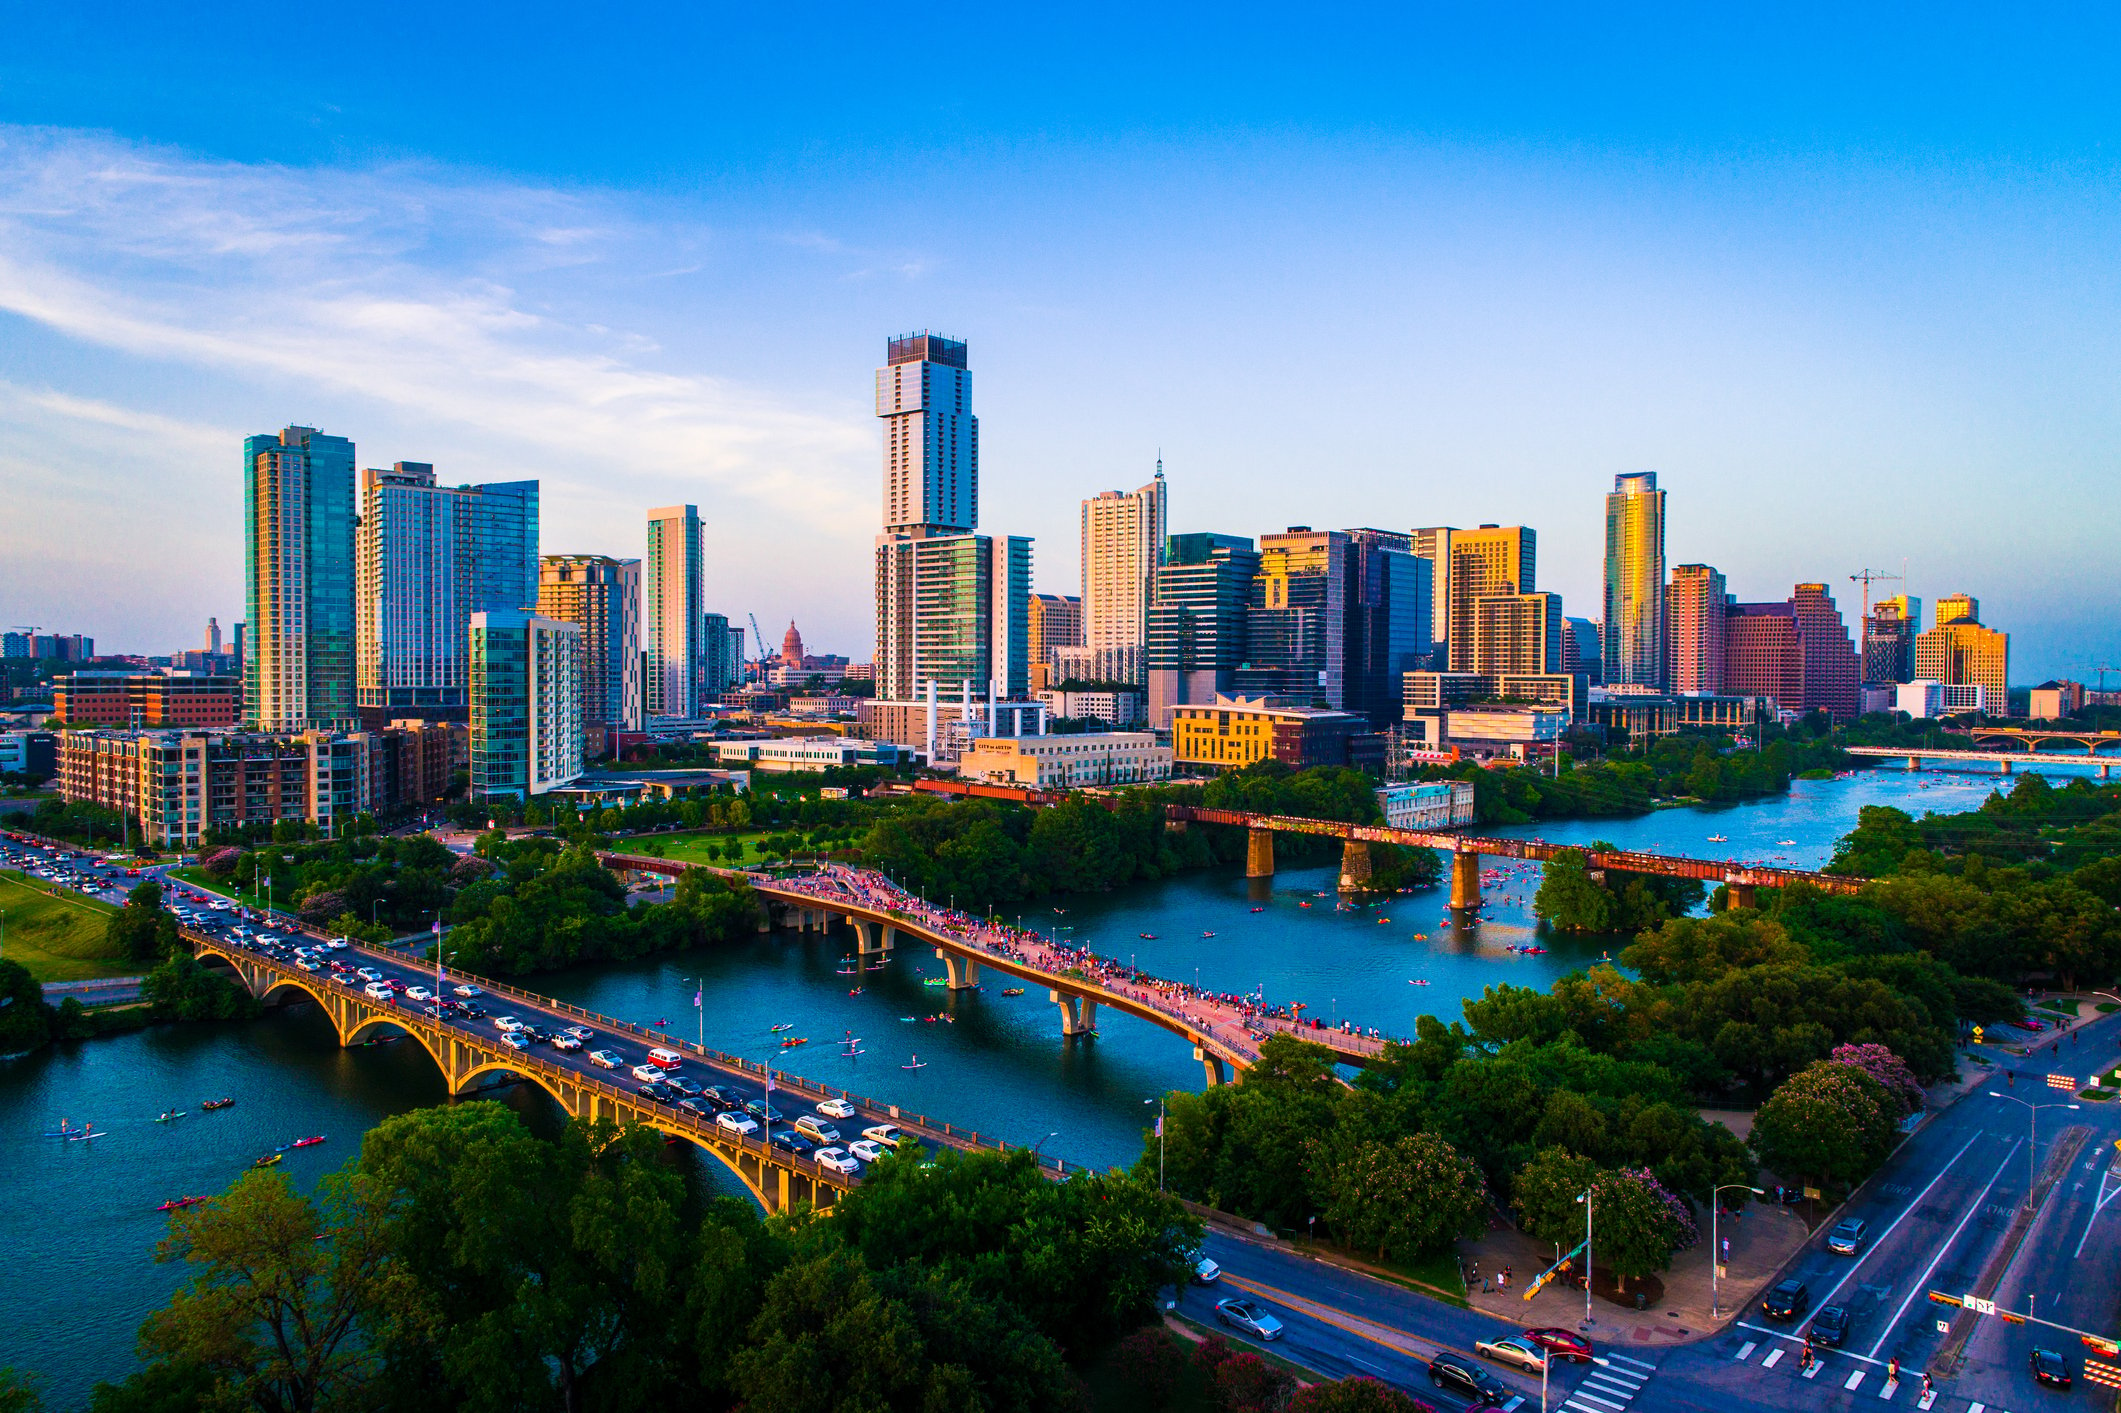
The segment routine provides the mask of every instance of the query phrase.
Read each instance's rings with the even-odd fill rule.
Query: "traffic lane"
[[[1264,1349],[1330,1378],[1370,1376],[1411,1392],[1428,1388],[1426,1363],[1397,1350],[1373,1342],[1344,1328],[1279,1305],[1264,1297],[1256,1297],[1283,1321],[1284,1333],[1280,1338],[1265,1344],[1221,1322],[1215,1307],[1218,1301],[1243,1293],[1222,1281],[1207,1287],[1187,1286],[1177,1301],[1180,1313],[1213,1330],[1235,1346]]]

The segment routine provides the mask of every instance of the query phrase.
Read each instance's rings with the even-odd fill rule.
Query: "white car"
[[[595,1033],[591,1028],[579,1025],[564,1027],[561,1033],[585,1042],[594,1038]]]
[[[408,988],[404,994],[409,1001],[416,1002],[427,1002],[435,999],[433,992],[424,986],[415,985]]]
[[[851,1103],[844,1099],[832,1098],[821,1102],[815,1105],[816,1112],[827,1117],[838,1119],[853,1119],[858,1112]]]
[[[356,974],[363,980],[369,982],[378,982],[383,979],[380,971],[372,967],[362,967],[357,969]]]
[[[304,957],[296,963],[297,967],[307,972],[318,972],[323,970],[322,964],[311,958]]]
[[[796,1118],[794,1122],[795,1129],[823,1143],[835,1143],[841,1138],[837,1128],[819,1117],[807,1115]]]
[[[580,1038],[570,1034],[562,1033],[555,1036],[551,1043],[554,1049],[566,1052],[573,1052],[581,1050],[583,1043]]]
[[[460,997],[471,998],[484,994],[482,988],[472,984],[459,984],[453,988],[455,994]]]
[[[819,1165],[845,1175],[859,1175],[861,1165],[840,1148],[828,1147],[817,1150],[812,1156]]]
[[[748,1115],[737,1111],[727,1111],[717,1115],[715,1121],[718,1127],[741,1136],[751,1136],[758,1132],[759,1124]]]
[[[644,1063],[633,1067],[631,1074],[635,1079],[644,1083],[651,1083],[660,1082],[664,1076],[664,1071],[659,1067],[652,1064]]]
[[[519,1050],[528,1050],[530,1043],[528,1037],[520,1031],[512,1031],[504,1034],[500,1038],[502,1043],[512,1049]]]
[[[523,1022],[511,1015],[495,1018],[493,1023],[496,1029],[506,1033],[510,1033],[527,1028]]]
[[[591,1063],[599,1067],[609,1069],[615,1069],[623,1066],[623,1061],[620,1056],[611,1051],[599,1049],[590,1053],[588,1057]]]
[[[327,949],[336,951],[346,949],[349,945],[345,938],[332,938],[321,944]]]
[[[379,981],[368,983],[364,989],[365,993],[371,1000],[387,1003],[394,1003],[394,993],[387,983]]]
[[[892,1124],[879,1124],[862,1129],[863,1136],[877,1144],[894,1147],[909,1137],[905,1131]]]

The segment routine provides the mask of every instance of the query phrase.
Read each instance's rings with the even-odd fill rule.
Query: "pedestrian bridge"
[[[385,1002],[229,940],[184,928],[181,934],[199,960],[229,967],[248,993],[262,1001],[297,993],[315,1002],[331,1022],[341,1046],[360,1044],[391,1028],[414,1039],[436,1064],[452,1097],[467,1095],[498,1074],[537,1085],[573,1118],[643,1124],[696,1146],[731,1170],[769,1214],[803,1202],[825,1210],[860,1181],[756,1138],[736,1134],[695,1113],[653,1100],[606,1078],[582,1056],[515,1050],[468,1021],[436,1020],[407,1007]],[[811,1104],[830,1098],[846,1099],[864,1116],[862,1123],[894,1123],[930,1146],[1002,1152],[1008,1145],[870,1100],[501,983],[452,970],[449,984],[472,983],[519,1015],[559,1028],[577,1023],[618,1040],[679,1051],[710,1082],[741,1090],[759,1090],[770,1079],[773,1091]],[[355,945],[348,954],[389,974],[433,984],[435,973],[414,967],[401,955]],[[1057,1176],[1069,1171],[1061,1160],[1039,1157],[1041,1166]]]
[[[1904,761],[1908,770],[1920,769],[1924,761],[1932,761],[1995,766],[2001,774],[2010,774],[2016,766],[2051,766],[2059,764],[2075,764],[2096,768],[2100,780],[2110,778],[2110,771],[2121,758],[2111,753],[2101,753],[2095,747],[2083,754],[2053,750],[2008,751],[1988,749],[1963,749],[1853,746],[1844,748],[1848,754],[1874,759]],[[2086,738],[2071,735],[2048,738],[2081,741]]]

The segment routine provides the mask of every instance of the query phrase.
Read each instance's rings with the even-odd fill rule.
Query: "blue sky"
[[[1671,494],[1670,559],[1718,564],[1744,599],[1826,579],[1854,618],[1853,571],[1907,564],[1914,593],[1974,592],[2013,640],[2020,682],[2118,660],[2116,130],[2114,13],[2053,8],[2027,20],[1976,7],[1739,10],[1517,7],[1090,9],[1039,17],[819,6],[791,19],[709,8],[364,6],[357,19],[285,8],[0,4],[0,619],[92,633],[109,649],[165,650],[241,613],[238,439],[299,421],[355,438],[364,464],[428,459],[449,479],[535,475],[545,482],[545,548],[640,554],[645,507],[694,500],[710,523],[710,601],[776,628],[793,616],[818,648],[866,654],[879,444],[867,392],[887,334],[927,326],[970,340],[982,431],[985,529],[1036,535],[1039,587],[1073,590],[1078,499],[1168,466],[1175,528],[1257,533],[1290,525],[1531,523],[1541,534],[1541,583],[1595,617],[1602,495],[1615,472],[1655,469]]]

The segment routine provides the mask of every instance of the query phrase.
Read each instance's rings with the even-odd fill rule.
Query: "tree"
[[[0,1368],[0,1413],[39,1413],[44,1404],[37,1390],[34,1376],[22,1374],[12,1367]]]
[[[1757,1113],[1750,1140],[1764,1165],[1780,1174],[1846,1183],[1858,1182],[1880,1163],[1896,1143],[1898,1111],[1883,1085],[1856,1066],[1828,1061],[1814,1063],[1783,1082]]]
[[[147,878],[131,890],[124,906],[111,915],[106,926],[106,938],[110,945],[131,961],[142,963],[151,962],[169,954],[177,946],[178,937],[174,920],[162,911],[163,892],[158,881]]]
[[[1766,963],[1797,965],[1811,960],[1805,947],[1792,941],[1781,923],[1764,917],[1676,917],[1667,921],[1620,952],[1621,963],[1636,970],[1644,982],[1657,985],[1713,980],[1731,970]]]
[[[1376,1379],[1364,1375],[1342,1379],[1317,1382],[1296,1391],[1288,1405],[1288,1413],[1434,1413],[1434,1407]]]
[[[47,1008],[42,999],[42,987],[22,963],[0,958],[0,1054],[16,1053],[43,1047],[50,1039],[50,1025]]]
[[[1294,1380],[1287,1372],[1249,1350],[1232,1354],[1214,1367],[1214,1383],[1218,1404],[1224,1413],[1281,1413],[1294,1386]]]
[[[1590,876],[1587,855],[1582,849],[1562,849],[1545,867],[1540,886],[1534,898],[1534,915],[1564,931],[1605,932],[1613,930],[1614,912],[1611,895]]]
[[[1685,1205],[1644,1169],[1609,1170],[1559,1149],[1548,1149],[1535,1156],[1519,1174],[1515,1187],[1521,1228],[1536,1238],[1568,1248],[1581,1243],[1585,1230],[1585,1207],[1578,1199],[1587,1190],[1591,1195],[1592,1255],[1596,1265],[1624,1279],[1637,1278],[1668,1266],[1672,1255],[1698,1241],[1698,1231]]]
[[[1925,1107],[1926,1097],[1921,1085],[1905,1062],[1885,1046],[1876,1044],[1837,1046],[1830,1057],[1831,1062],[1853,1066],[1874,1080],[1898,1108],[1901,1117],[1921,1111]]]
[[[1478,1166],[1440,1138],[1430,1134],[1412,1134],[1387,1142],[1366,1142],[1328,1162],[1324,1183],[1324,1219],[1348,1246],[1375,1251],[1380,1257],[1409,1261],[1446,1247],[1455,1238],[1476,1236],[1484,1229],[1488,1205],[1486,1187]]]
[[[372,1383],[381,1360],[363,1335],[399,1294],[385,1239],[385,1213],[337,1177],[325,1178],[316,1201],[297,1195],[284,1175],[266,1170],[248,1172],[214,1202],[175,1214],[157,1259],[190,1261],[198,1269],[191,1282],[142,1325],[139,1344],[149,1360],[200,1370],[213,1381],[213,1406],[254,1408],[264,1413],[306,1413],[358,1403]]]
[[[876,1413],[880,1410],[932,1406],[930,1396],[946,1394],[949,1385],[930,1364],[910,1312],[881,1293],[858,1259],[846,1251],[830,1251],[782,1271],[768,1286],[748,1344],[733,1359],[732,1380],[745,1404],[759,1413]]]

